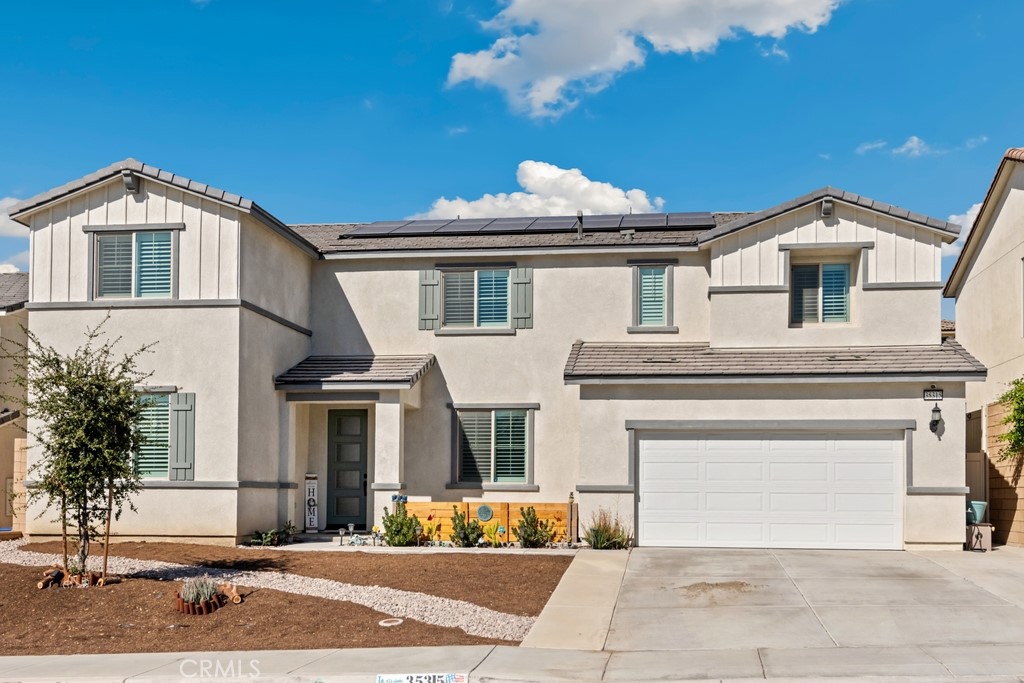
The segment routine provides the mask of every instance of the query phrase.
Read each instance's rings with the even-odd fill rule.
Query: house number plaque
[[[943,389],[925,389],[923,397],[925,401],[943,401]]]
[[[305,474],[304,497],[304,506],[305,528],[305,533],[316,533],[318,530],[318,495],[317,476],[314,474]]]

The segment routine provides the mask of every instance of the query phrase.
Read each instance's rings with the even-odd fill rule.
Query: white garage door
[[[901,433],[841,433],[817,434],[755,433],[675,433],[643,433],[638,444],[639,465],[638,540],[639,546],[894,549],[902,548],[902,517],[904,453]]]

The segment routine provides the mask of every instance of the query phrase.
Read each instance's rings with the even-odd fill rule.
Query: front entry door
[[[352,523],[356,529],[365,530],[367,494],[367,430],[368,414],[366,410],[331,410],[328,414],[328,468],[326,524],[328,528],[340,528]]]

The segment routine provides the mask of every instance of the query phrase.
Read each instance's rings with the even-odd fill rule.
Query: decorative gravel
[[[229,581],[245,587],[270,589],[297,594],[355,603],[394,617],[406,618],[437,626],[458,628],[471,635],[518,642],[523,640],[535,622],[535,618],[494,611],[468,602],[379,586],[363,586],[287,573],[238,571],[110,556],[108,564],[109,573],[125,576],[165,580],[179,580],[194,576],[208,575],[220,581]],[[13,564],[25,566],[48,566],[61,563],[59,555],[21,551],[24,540],[0,542],[0,564]],[[101,568],[102,557],[92,556],[89,561],[89,569],[97,571]]]

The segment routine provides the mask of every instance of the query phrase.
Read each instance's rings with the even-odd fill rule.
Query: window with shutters
[[[182,481],[194,480],[195,393],[162,393],[151,391],[140,395],[139,399],[142,405],[142,412],[138,427],[141,442],[134,456],[136,470],[143,479]]]
[[[791,268],[791,323],[798,325],[809,323],[844,323],[850,321],[850,264],[845,263],[794,264]]]
[[[665,263],[633,262],[633,286],[632,323],[627,330],[629,333],[677,332],[678,328],[673,326],[672,317],[672,266]]]
[[[106,232],[97,234],[95,246],[95,298],[170,298],[173,293],[173,234],[169,231],[141,231],[124,233]]]
[[[488,270],[480,269],[444,271],[442,275],[442,327],[457,328],[510,328],[510,273],[509,269]]]
[[[529,410],[520,409],[457,410],[457,474],[459,483],[514,483],[528,483],[528,462],[530,447],[529,424]]]

